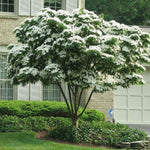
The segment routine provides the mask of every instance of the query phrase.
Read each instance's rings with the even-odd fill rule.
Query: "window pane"
[[[13,86],[11,85],[11,81],[1,81],[0,79],[0,100],[12,100],[13,98]]]
[[[13,5],[9,5],[9,12],[14,12],[14,6]]]
[[[12,100],[13,98],[13,85],[12,85],[10,80],[6,78],[8,77],[7,76],[6,67],[5,69],[7,57],[6,55],[0,55],[0,100]]]
[[[14,0],[9,0],[9,4],[14,4]]]
[[[50,6],[49,2],[45,2],[44,5],[44,7],[49,7]]]
[[[5,66],[6,68],[6,64],[7,56],[5,55],[0,55],[0,79],[7,79],[7,74],[6,69]]]
[[[14,12],[14,0],[0,0],[0,12]]]
[[[61,7],[61,2],[56,2],[56,7]]]
[[[54,84],[52,84],[48,86],[43,86],[43,100],[54,101],[60,101],[61,97],[60,96],[60,90],[58,86]]]
[[[52,9],[57,10],[61,9],[62,4],[62,0],[44,0],[44,7],[50,7]]]
[[[7,12],[7,4],[3,4],[2,7],[2,12]]]
[[[7,4],[8,1],[6,0],[2,0],[2,4],[3,3]]]
[[[55,2],[50,2],[50,7],[55,7]]]

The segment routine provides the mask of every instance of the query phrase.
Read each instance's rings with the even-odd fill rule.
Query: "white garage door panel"
[[[143,94],[146,95],[150,96],[150,83],[145,83],[147,84],[143,86]]]
[[[143,97],[143,106],[145,109],[149,109],[150,107],[150,97]]]
[[[140,108],[142,107],[142,97],[138,96],[140,97],[133,96],[129,96],[128,99],[128,107],[132,109],[133,108],[137,108],[135,109]]]
[[[145,72],[143,76],[145,81],[148,82],[146,81],[150,81],[150,76],[149,78],[150,72],[148,71],[146,72]]]
[[[143,121],[148,122],[150,122],[150,111],[144,111],[143,114]]]
[[[115,91],[114,92],[115,94],[120,95],[126,95],[127,94],[127,90],[121,87],[119,88]]]
[[[128,119],[130,121],[128,122],[139,123],[142,121],[142,111],[138,110],[129,110],[128,114],[129,113]]]
[[[128,94],[131,95],[141,95],[142,91],[142,86],[138,85],[140,86],[131,86],[128,90]]]
[[[128,114],[128,111],[126,110],[121,109],[123,110],[116,110],[115,113],[115,119],[118,120],[118,118],[121,122],[125,122],[126,121],[128,117],[127,118]],[[121,116],[121,117],[120,118],[120,116]]]
[[[123,108],[127,108],[127,102],[128,104],[127,100],[128,100],[126,96],[116,96],[115,99],[115,103],[114,103],[116,107]]]
[[[114,93],[114,117],[117,122],[128,124],[150,124],[150,71],[147,71],[144,75],[144,79],[146,82],[146,84],[141,86],[142,85],[136,85],[132,86],[128,89],[124,89],[119,87]]]

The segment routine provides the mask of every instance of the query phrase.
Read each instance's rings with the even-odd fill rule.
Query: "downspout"
[[[28,98],[30,102],[31,100],[31,84],[29,82],[29,91],[28,91],[29,93]]]

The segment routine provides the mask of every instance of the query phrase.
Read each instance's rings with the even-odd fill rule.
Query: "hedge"
[[[92,122],[86,121],[86,122],[81,120],[79,124],[79,128],[75,128],[75,127],[71,125],[71,119],[69,118],[55,117],[49,117],[33,116],[22,118],[15,116],[9,116],[5,115],[7,116],[0,116],[0,132],[10,132],[31,131],[37,131],[35,132],[44,131],[49,131],[49,135],[50,137],[66,141],[80,143],[86,143],[99,145],[112,146],[118,146],[119,143],[126,142],[130,142],[140,140],[145,140],[147,136],[147,134],[142,131],[135,129],[130,129],[128,126],[119,124],[115,124],[107,122]]]
[[[82,122],[79,124],[79,128],[75,128],[74,126],[69,126],[68,124],[56,126],[56,127],[50,129],[49,131],[49,135],[50,137],[65,141],[80,143],[86,143],[90,144],[108,146],[112,146],[116,147],[119,146],[120,143],[125,142],[131,142],[140,140],[144,140],[147,138],[147,134],[144,132],[140,130],[136,129],[132,129],[130,128],[126,125],[118,124],[120,123],[115,124],[108,122],[91,122],[93,123],[87,122]]]
[[[68,111],[68,110],[65,103],[63,102],[49,101],[45,101],[39,102],[41,101],[21,101],[18,100],[14,101],[0,101],[0,115],[17,116],[23,118],[23,117],[36,116],[53,117],[70,117]],[[82,118],[84,121],[104,121],[105,119],[105,115],[101,112],[100,111],[87,109],[83,115]],[[83,108],[80,108],[80,112],[82,109]]]
[[[10,116],[4,115],[6,116],[0,116],[0,132],[12,132],[29,131],[44,131],[57,126],[70,125],[71,125],[71,120],[69,118],[57,117],[45,117],[37,116],[33,116],[22,118],[20,118],[16,116]]]

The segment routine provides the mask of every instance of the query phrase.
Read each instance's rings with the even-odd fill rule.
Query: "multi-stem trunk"
[[[72,125],[76,127],[77,129],[79,126],[79,120],[78,116],[73,116],[72,119]]]
[[[82,116],[86,109],[89,103],[94,92],[94,90],[92,90],[86,102],[84,107],[83,108],[83,109],[79,115],[79,107],[81,103],[82,97],[82,96],[84,89],[80,89],[80,93],[78,90],[79,90],[79,87],[71,87],[68,83],[68,88],[69,98],[67,98],[64,91],[63,92],[63,88],[62,88],[60,83],[58,81],[58,87],[59,85],[62,94],[66,103],[68,110],[72,120],[72,125],[76,127],[77,129],[79,125],[79,120],[81,116]]]

